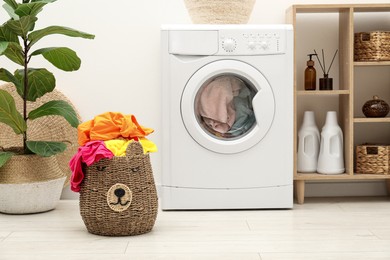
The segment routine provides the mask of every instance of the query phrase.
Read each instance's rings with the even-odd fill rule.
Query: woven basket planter
[[[61,116],[47,116],[27,121],[28,127],[27,133],[30,140],[41,141],[39,140],[66,142],[67,146],[65,151],[56,155],[55,156],[61,171],[66,175],[65,185],[69,185],[69,180],[72,173],[68,165],[71,158],[77,151],[78,147],[77,136],[77,129],[73,127]],[[11,128],[4,124],[0,123],[0,146],[5,149],[12,147],[19,147],[23,146],[23,139],[21,135],[17,135]],[[55,89],[55,90],[36,100],[36,102],[28,102],[27,109],[28,113],[49,101],[56,100],[63,100],[72,105],[72,106],[77,113],[77,111],[73,106],[71,101],[63,94],[59,91]],[[17,92],[16,88],[13,84],[8,83],[0,85],[0,89],[5,90],[12,95],[15,101],[17,109],[21,114],[23,111],[23,100]]]
[[[390,160],[390,146],[380,145],[360,145],[356,147],[356,173],[379,174],[390,174],[390,166],[389,168]]]
[[[85,176],[80,188],[80,213],[88,231],[94,234],[108,236],[126,236],[143,234],[152,230],[157,216],[158,202],[156,189],[149,155],[143,153],[143,147],[137,142],[132,142],[128,147],[126,153],[126,157],[113,157],[113,159],[103,159],[89,167],[85,166],[83,169]]]
[[[184,0],[187,9],[190,15],[192,22],[196,24],[244,24],[248,22],[251,13],[256,0]]]
[[[365,32],[355,33],[354,38],[354,61],[390,61],[390,31],[374,31],[369,33]]]
[[[42,157],[35,155],[14,155],[0,170],[0,212],[11,214],[23,214],[44,212],[54,209],[58,203],[61,195],[63,186],[66,178],[65,174],[61,171],[55,157]]]

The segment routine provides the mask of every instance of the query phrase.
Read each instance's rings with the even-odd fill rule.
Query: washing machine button
[[[256,42],[254,41],[249,41],[248,44],[248,48],[251,50],[255,50],[256,48]]]
[[[231,38],[227,38],[222,42],[222,46],[223,48],[226,52],[232,52],[234,51],[236,47],[236,43],[235,39]]]
[[[260,46],[263,50],[267,50],[269,46],[268,43],[269,42],[263,41],[261,43],[260,41]]]

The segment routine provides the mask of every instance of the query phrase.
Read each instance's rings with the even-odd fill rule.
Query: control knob
[[[249,41],[248,44],[248,48],[251,50],[255,50],[256,48],[256,42],[252,41]]]
[[[236,41],[232,38],[227,38],[222,42],[222,46],[225,51],[229,52],[233,52],[235,50],[236,46]]]
[[[261,43],[260,41],[260,47],[264,50],[268,49],[268,43],[266,41],[262,41]]]

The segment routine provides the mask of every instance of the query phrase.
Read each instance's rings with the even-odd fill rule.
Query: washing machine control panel
[[[286,34],[284,30],[263,30],[259,31],[253,30],[244,31],[240,30],[219,30],[219,50],[217,55],[257,55],[280,54],[285,52]]]

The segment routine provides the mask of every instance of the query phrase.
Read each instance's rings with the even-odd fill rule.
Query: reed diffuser
[[[333,64],[335,58],[337,54],[338,50],[336,50],[333,57],[329,67],[327,71],[326,69],[325,58],[324,50],[322,48],[322,64],[317,53],[315,49],[314,50],[314,54],[315,52],[318,61],[323,72],[323,78],[320,78],[319,81],[319,89],[322,90],[332,90],[333,88],[333,78],[330,78],[329,76],[329,72]]]

